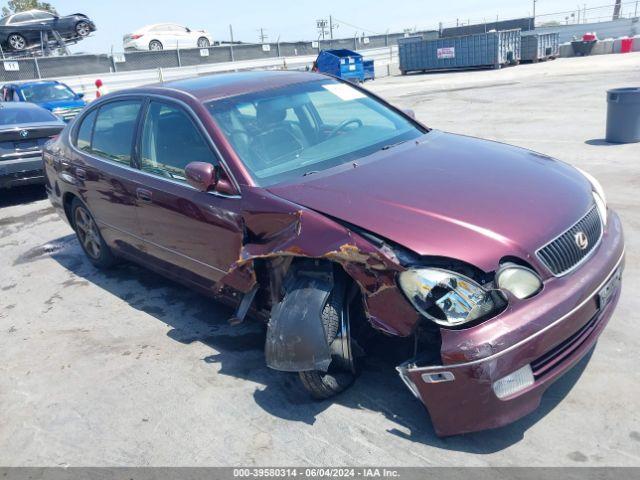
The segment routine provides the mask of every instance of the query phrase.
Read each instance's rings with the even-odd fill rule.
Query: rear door
[[[124,251],[137,252],[140,247],[140,231],[137,218],[136,182],[131,178],[135,170],[131,165],[135,138],[142,109],[143,99],[133,97],[113,100],[91,110],[83,116],[75,130],[75,155],[68,173],[75,181],[82,198],[98,223],[100,230],[108,244]]]
[[[219,160],[206,133],[193,113],[184,105],[165,100],[152,99],[149,103],[141,124],[139,144],[139,167],[145,176],[144,185],[138,191],[140,225],[147,249],[168,271],[209,289],[220,279],[238,259],[243,235],[239,198],[199,191],[187,184],[185,177],[185,166],[192,161],[207,162],[219,168]]]

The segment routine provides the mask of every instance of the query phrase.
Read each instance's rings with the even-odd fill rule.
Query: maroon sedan
[[[117,92],[92,103],[44,152],[48,197],[74,229],[89,260],[98,267],[108,267],[120,258],[131,260],[224,300],[234,300],[238,310],[230,322],[242,322],[248,312],[268,322],[265,351],[268,367],[298,373],[305,388],[318,398],[328,398],[353,383],[362,354],[378,354],[373,338],[385,337],[385,349],[404,355],[397,370],[410,391],[426,405],[438,435],[450,435],[506,425],[535,409],[545,389],[581,359],[596,342],[618,302],[624,255],[623,231],[618,216],[607,208],[604,194],[597,180],[569,165],[540,154],[507,145],[433,130],[362,88],[317,73],[253,72],[210,76]]]

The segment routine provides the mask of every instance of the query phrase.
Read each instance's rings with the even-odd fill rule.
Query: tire
[[[117,263],[117,259],[106,244],[101,234],[93,217],[85,205],[79,200],[75,198],[72,203],[71,208],[71,217],[76,235],[84,252],[93,265],[99,268],[108,268]]]
[[[163,50],[163,46],[161,42],[157,40],[151,40],[149,44],[149,50],[152,51],[161,51]]]
[[[80,37],[86,37],[91,33],[91,29],[89,23],[85,21],[81,21],[76,24],[75,28],[76,34]]]
[[[348,388],[355,381],[356,375],[354,368],[349,369],[344,367],[336,366],[336,360],[332,360],[328,372],[316,371],[311,371],[299,372],[299,377],[304,388],[310,393],[313,398],[320,400],[326,399],[334,396]],[[321,317],[330,347],[337,338],[342,326],[341,324],[343,317],[345,322],[348,322],[348,316],[346,316],[345,294],[344,289],[337,285],[330,295],[324,308]],[[348,336],[348,327],[346,330]]]
[[[198,48],[206,48],[210,47],[210,43],[208,39],[204,37],[200,37],[197,41],[197,44]]]
[[[27,42],[25,38],[19,34],[15,33],[9,35],[7,39],[8,44],[12,50],[19,51],[24,50],[27,46]]]

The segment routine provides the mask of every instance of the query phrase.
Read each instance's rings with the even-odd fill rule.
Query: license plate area
[[[23,141],[15,142],[15,148],[18,150],[24,150],[33,149],[38,147],[38,143],[37,140],[26,140],[28,141]]]
[[[598,299],[598,308],[601,309],[609,302],[615,292],[619,289],[621,282],[622,273],[622,269],[619,268],[610,278],[607,282],[598,293],[597,297]]]

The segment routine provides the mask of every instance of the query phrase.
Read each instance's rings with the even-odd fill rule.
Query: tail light
[[[132,34],[131,37],[131,39],[138,39],[142,37],[144,35],[142,34]]]

